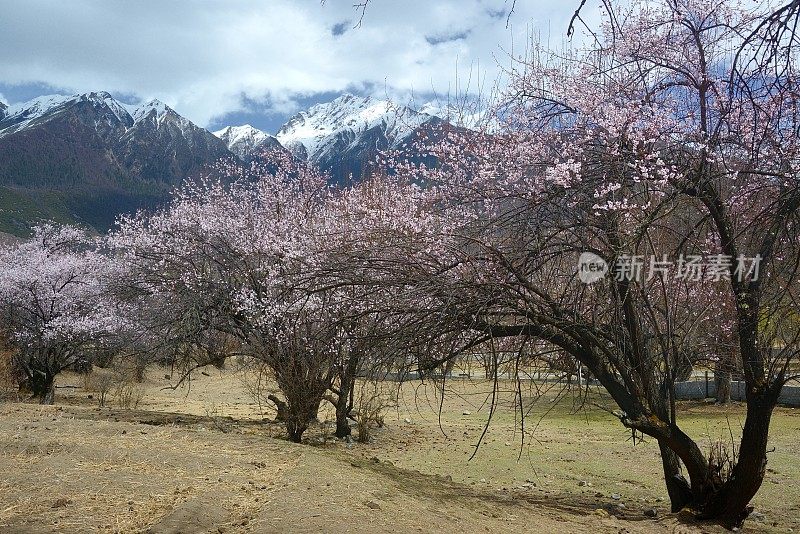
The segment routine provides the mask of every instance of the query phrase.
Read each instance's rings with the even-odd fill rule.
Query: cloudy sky
[[[273,132],[294,112],[347,91],[421,104],[434,99],[444,104],[450,94],[489,92],[509,62],[508,53],[521,54],[532,31],[554,45],[561,46],[569,18],[579,0],[518,0],[510,19],[511,0],[371,0],[361,22],[353,0],[138,0],[0,0],[0,102],[15,103],[43,94],[106,90],[127,102],[159,98],[196,123],[211,128],[246,122]]]

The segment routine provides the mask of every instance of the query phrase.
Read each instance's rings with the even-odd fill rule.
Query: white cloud
[[[0,1],[0,79],[9,84],[44,83],[74,91],[103,90],[131,94],[143,98],[158,97],[199,124],[206,125],[216,116],[244,109],[246,98],[281,114],[295,110],[297,97],[318,93],[351,90],[406,99],[414,93],[470,91],[489,87],[499,74],[498,62],[508,63],[504,51],[522,49],[532,28],[560,42],[575,5],[549,0],[518,2],[508,30],[503,12],[511,6],[508,0],[414,0],[399,2],[372,0],[360,28],[353,28],[358,16],[349,0],[280,0],[227,0],[223,2],[164,2],[160,0],[72,0],[66,3],[53,0]]]

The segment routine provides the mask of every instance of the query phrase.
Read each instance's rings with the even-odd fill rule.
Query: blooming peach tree
[[[701,516],[732,527],[742,524],[765,475],[770,418],[783,384],[795,378],[792,364],[799,356],[796,296],[800,195],[798,138],[797,43],[791,27],[798,11],[790,6],[778,17],[765,6],[744,7],[728,2],[664,1],[613,7],[587,48],[555,53],[533,43],[530,56],[517,61],[506,98],[496,107],[493,131],[450,134],[449,140],[430,150],[439,163],[436,168],[392,162],[398,176],[425,186],[425,209],[440,221],[400,238],[388,248],[384,238],[373,241],[373,273],[364,272],[361,280],[393,280],[409,324],[417,324],[420,337],[461,328],[466,345],[497,338],[538,339],[561,349],[585,366],[618,404],[617,417],[631,432],[652,436],[660,445],[665,481],[674,511],[689,506]],[[729,458],[709,457],[681,427],[673,387],[686,354],[705,354],[705,360],[720,359],[723,348],[739,366],[746,392],[747,416],[740,440]],[[606,275],[585,283],[579,262],[585,253],[607,268]]]
[[[14,345],[13,368],[19,376],[21,389],[29,390],[42,403],[52,403],[54,398],[54,380],[60,372],[86,358],[88,352],[104,345],[116,344],[127,324],[119,304],[110,296],[109,285],[121,272],[116,262],[95,251],[96,243],[78,228],[44,225],[36,228],[32,239],[0,250],[0,319]]]

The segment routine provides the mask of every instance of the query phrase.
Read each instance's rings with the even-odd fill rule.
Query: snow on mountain
[[[96,124],[98,130],[119,129],[125,132],[143,121],[151,121],[153,126],[160,127],[167,122],[174,126],[180,131],[188,135],[192,134],[198,127],[162,102],[155,99],[142,104],[127,104],[119,102],[106,92],[92,92],[83,94],[69,95],[48,95],[35,98],[29,101],[9,106],[0,117],[0,138],[35,126],[44,122],[65,110],[82,103],[88,103],[105,111],[104,125]]]
[[[487,113],[486,109],[481,109],[475,103],[469,102],[449,102],[443,104],[439,102],[427,102],[418,109],[418,112],[429,115],[438,117],[453,125],[474,130],[479,130],[488,125],[490,119]]]
[[[81,95],[74,95],[70,96],[62,95],[44,95],[22,103],[13,104],[8,107],[7,114],[8,118],[24,117],[29,120],[37,118],[54,109],[67,103],[75,101],[79,99]]]
[[[121,122],[127,126],[131,125],[130,124],[131,117],[128,111],[128,105],[122,103],[116,100],[107,92],[101,92],[99,93],[90,93],[87,95],[81,95],[81,98],[92,99],[96,102],[104,104],[117,118]]]
[[[443,110],[430,105],[422,112],[389,101],[345,94],[330,102],[318,104],[295,115],[272,136],[249,125],[231,126],[213,133],[197,126],[158,99],[134,105],[119,102],[106,92],[94,92],[69,96],[61,95],[44,96],[3,109],[0,119],[0,139],[21,151],[29,140],[46,144],[55,156],[71,151],[76,139],[82,139],[88,147],[104,146],[104,150],[92,155],[92,172],[96,172],[100,165],[118,165],[142,178],[153,181],[194,172],[199,162],[214,161],[234,154],[246,162],[267,148],[286,148],[299,158],[304,159],[330,174],[332,181],[343,184],[356,180],[375,169],[381,152],[394,149],[411,152],[410,158],[416,157],[411,141],[423,130],[428,137],[443,120],[435,114]],[[24,139],[13,134],[24,132]]]
[[[278,146],[279,144],[276,138],[248,124],[238,126],[229,126],[212,133],[217,137],[224,141],[230,151],[243,159],[249,158],[261,148],[266,147]]]
[[[68,213],[71,219],[102,231],[110,227],[120,213],[154,208],[167,201],[172,190],[186,180],[208,175],[220,159],[233,157],[224,142],[159,101],[152,101],[137,105],[123,104],[104,91],[66,96],[60,95],[39,97],[28,102],[13,105],[0,116],[0,185],[17,187],[34,207],[40,196],[39,191],[58,191],[48,202],[55,206],[53,213]],[[9,224],[24,231],[40,217],[40,211],[24,209]]]
[[[8,107],[5,103],[1,102],[0,103],[0,120],[2,120],[6,115],[6,111]]]
[[[179,114],[162,102],[156,99],[154,99],[137,106],[128,106],[129,111],[133,121],[131,131],[141,130],[145,125],[149,128],[159,129],[166,128],[179,132],[181,136],[190,139],[201,131],[211,137],[212,134],[194,124],[188,119]]]
[[[76,101],[80,95],[67,96],[59,95],[47,95],[35,98],[29,101],[8,106],[5,112],[5,117],[1,118],[0,129],[0,137],[19,131],[27,127],[31,123],[51,112]]]
[[[296,153],[304,151],[311,162],[318,162],[328,156],[334,151],[344,151],[358,143],[364,133],[377,129],[384,135],[390,148],[396,146],[421,126],[436,119],[431,115],[383,100],[344,94],[331,102],[318,104],[292,117],[278,132],[276,137],[281,144]]]
[[[161,122],[167,114],[173,110],[157,99],[153,99],[143,104],[137,105],[128,105],[127,108],[135,123],[149,118],[153,119],[157,122]]]
[[[366,153],[376,149],[394,148],[421,126],[439,119],[435,116],[441,109],[429,106],[422,112],[384,100],[345,94],[330,102],[318,104],[293,116],[274,137],[249,125],[230,126],[212,134],[224,142],[230,151],[243,159],[253,156],[256,151],[266,146],[286,146],[297,156],[315,163],[332,161],[340,154]],[[149,128],[168,128],[189,139],[197,133],[198,127],[159,100],[136,104],[122,104],[105,91],[71,95],[48,95],[10,106],[0,112],[0,138],[42,124],[73,106],[90,104],[94,108],[93,121],[95,129],[105,137],[128,137],[145,125]]]
[[[118,126],[127,127],[132,126],[133,120],[128,110],[128,106],[117,101],[108,92],[90,92],[90,93],[71,95],[47,95],[38,97],[28,101],[9,106],[5,111],[5,116],[0,116],[0,137],[24,130],[37,125],[73,106],[86,103],[91,105],[105,113],[104,127]],[[110,124],[117,121],[118,125]]]

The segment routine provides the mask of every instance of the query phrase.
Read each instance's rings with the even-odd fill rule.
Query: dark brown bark
[[[310,400],[302,400],[290,399],[287,405],[288,409],[287,417],[285,423],[290,441],[301,443],[302,436],[316,416],[317,407],[319,406],[320,397],[315,404]]]
[[[295,443],[301,443],[302,439],[302,434],[304,433],[308,426],[307,424],[303,424],[297,421],[293,421],[291,422],[287,422],[287,431],[289,440]]]
[[[665,483],[670,500],[671,506],[671,511],[674,513],[678,512],[691,503],[693,498],[691,488],[681,471],[680,458],[665,444],[659,441],[659,446],[661,454]]]
[[[710,464],[695,442],[675,425],[655,425],[645,422],[639,427],[645,432],[658,438],[662,453],[662,460],[667,488],[672,504],[673,512],[687,506],[694,510],[700,519],[712,520],[729,528],[740,527],[752,509],[749,504],[763,482],[767,460],[766,455],[770,418],[775,405],[775,394],[770,392],[748,394],[747,416],[735,465],[726,481],[721,478],[716,466]],[[681,476],[676,457],[680,458],[689,475],[689,485]]]
[[[748,393],[747,415],[738,453],[737,463],[733,468],[729,479],[709,500],[701,512],[701,518],[717,519],[728,528],[740,527],[752,509],[749,505],[751,499],[755,496],[763,481],[766,472],[768,435],[771,415],[775,405],[774,396],[768,393]]]
[[[348,354],[344,362],[340,367],[339,372],[339,386],[338,397],[335,404],[336,414],[336,427],[335,436],[338,438],[343,438],[351,434],[349,422],[353,408],[353,398],[355,383],[359,362],[358,351],[352,350]]]
[[[19,385],[19,392],[29,392],[32,399],[38,399],[40,404],[49,405],[54,404],[55,392],[55,376],[49,373],[34,371]]]
[[[593,341],[585,332],[557,331],[544,325],[528,324],[521,326],[494,325],[486,329],[497,336],[526,334],[537,336],[563,348],[588,367],[621,409],[618,416],[625,426],[642,432],[657,439],[662,450],[662,461],[667,489],[674,509],[689,507],[700,517],[731,528],[740,525],[750,512],[749,502],[759,489],[764,477],[769,420],[778,394],[765,386],[759,394],[754,384],[765,384],[764,371],[757,352],[748,348],[755,347],[755,319],[739,317],[741,342],[744,365],[745,378],[749,388],[747,396],[748,414],[740,445],[738,459],[731,476],[724,480],[693,439],[668,417],[666,393],[655,394],[657,382],[649,383],[634,373],[626,375],[614,372],[612,367],[592,348]],[[639,368],[646,369],[645,360],[646,352],[641,345],[638,351],[631,344],[621,347],[627,352],[619,358],[621,362],[643,362]],[[680,463],[685,469],[689,482],[681,481]],[[626,325],[627,330],[636,333],[636,329]],[[631,334],[628,339],[639,337]]]
[[[336,404],[336,429],[334,435],[338,438],[344,438],[351,434],[351,430],[348,418],[350,412],[347,400],[347,397],[341,397],[341,395]]]
[[[275,404],[277,413],[275,419],[276,422],[285,422],[287,418],[288,409],[286,403],[274,395],[272,394],[267,396],[268,400],[269,400]]]
[[[344,377],[341,382],[338,396],[335,403],[336,421],[336,427],[335,436],[338,438],[344,438],[352,433],[349,423],[349,419],[352,411],[351,394],[353,386],[354,378]]]
[[[292,384],[286,384],[280,376],[278,382],[281,389],[286,398],[286,412],[284,421],[290,441],[300,443],[303,434],[313,421],[317,419],[318,409],[327,388],[324,384],[317,383],[313,385],[296,382]]]
[[[716,404],[728,404],[731,400],[731,393],[732,375],[730,371],[723,369],[721,365],[718,365],[714,372],[714,377],[716,389]]]

